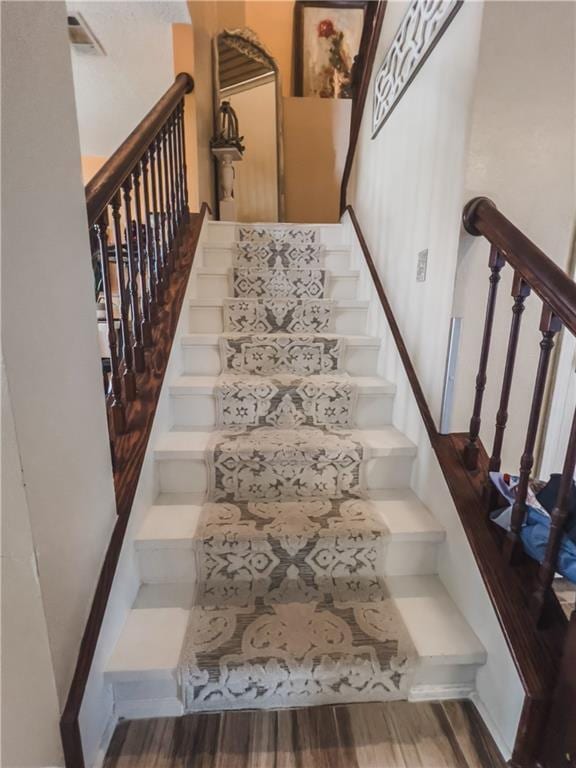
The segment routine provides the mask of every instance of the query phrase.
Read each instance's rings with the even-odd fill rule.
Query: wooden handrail
[[[187,73],[179,73],[172,85],[95,175],[86,186],[86,201],[89,227],[95,224],[100,215],[154,140],[166,121],[184,95],[191,92],[194,86],[193,78]]]
[[[502,541],[495,526],[486,520],[485,471],[467,472],[461,455],[467,436],[459,433],[444,435],[437,431],[427,402],[374,262],[352,206],[347,204],[346,209],[350,217],[403,366],[440,467],[485,585],[501,625],[524,691],[524,701],[511,764],[523,768],[536,764],[536,758],[543,754],[543,735],[546,730],[563,648],[573,654],[576,646],[576,613],[573,619],[575,629],[571,646],[567,646],[566,621],[559,608],[545,632],[538,630],[529,606],[535,581],[533,569],[510,569],[501,551]],[[521,307],[527,295],[523,277],[514,280],[513,295],[517,296],[516,308]],[[479,463],[484,471],[488,469],[488,458],[478,438]],[[499,266],[497,249],[493,246],[490,262],[495,269]],[[562,721],[556,725],[567,725],[573,721],[562,712]],[[573,704],[573,688],[563,698]],[[557,764],[543,762],[549,768]]]
[[[408,351],[386,294],[375,264],[364,237],[354,210],[351,205],[347,205],[345,210],[348,212],[364,257],[374,283],[375,288],[395,342],[403,365],[429,436],[431,439],[438,434],[435,423]]]
[[[379,40],[388,0],[377,0],[368,4],[358,58],[360,72],[358,85],[354,90],[350,127],[350,138],[342,178],[340,192],[340,213],[342,214],[346,209],[347,188],[354,158],[365,106]]]
[[[485,197],[476,197],[469,201],[463,211],[463,224],[466,231],[473,236],[483,235],[521,276],[537,295],[545,302],[568,329],[576,336],[576,283],[551,259],[505,216],[501,213],[493,202]]]
[[[190,236],[181,244],[177,270],[166,293],[166,303],[158,322],[155,336],[158,341],[154,362],[139,381],[140,400],[132,405],[128,415],[131,428],[130,432],[116,439],[114,478],[118,511],[118,515],[105,556],[81,643],[74,674],[60,724],[66,768],[85,768],[79,722],[79,716],[85,691],[130,517],[131,508],[136,490],[175,333],[203,221],[211,211],[209,205],[203,202],[200,213],[192,217]]]

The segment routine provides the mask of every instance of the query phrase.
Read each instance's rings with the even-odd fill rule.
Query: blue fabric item
[[[550,518],[528,505],[526,519],[521,532],[521,539],[526,552],[533,558],[541,563],[544,558],[550,531]],[[576,582],[576,544],[567,536],[563,534],[559,553],[557,569],[560,574],[572,582]],[[512,506],[493,512],[490,519],[507,531],[510,527]]]

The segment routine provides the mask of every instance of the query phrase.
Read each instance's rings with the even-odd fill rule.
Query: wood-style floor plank
[[[116,727],[103,768],[505,768],[505,764],[475,708],[470,702],[414,703],[396,702],[327,706],[294,710],[229,712],[189,715],[179,718],[124,721]]]

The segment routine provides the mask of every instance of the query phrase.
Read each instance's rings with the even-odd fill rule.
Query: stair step
[[[197,431],[173,431],[160,436],[155,449],[155,457],[158,464],[159,485],[161,493],[204,492],[209,489],[209,469],[206,460],[212,439],[228,433]],[[396,488],[403,488],[409,486],[412,462],[417,450],[410,441],[393,427],[387,427],[377,430],[344,430],[348,436],[362,448],[364,457],[360,465],[366,490]],[[326,481],[327,495],[335,496],[331,483],[354,482],[356,464],[354,458],[360,449],[350,451],[336,457],[333,464],[328,464],[322,477]],[[291,440],[294,433],[301,439],[305,432],[313,441],[310,450],[327,451],[329,444],[321,429],[302,428],[288,432],[270,427],[270,436],[274,441]],[[267,443],[261,445],[263,453],[256,464],[274,462],[274,456],[266,453]],[[238,449],[225,446],[225,450],[243,450],[243,462],[247,454],[244,446],[238,444]],[[240,475],[240,463],[235,461],[235,471]],[[260,440],[264,432],[260,432],[256,437]],[[274,451],[276,446],[272,442],[270,450]],[[283,461],[291,466],[289,458]],[[347,468],[339,462],[348,462]],[[244,482],[249,483],[246,476]]]
[[[191,590],[187,584],[156,584],[142,586],[107,665],[106,680],[114,687],[115,713],[118,717],[150,717],[184,713],[182,690],[179,684],[179,666],[191,604]],[[471,693],[477,667],[485,662],[484,649],[436,577],[397,576],[386,578],[385,582],[392,602],[405,628],[415,653],[413,674],[407,690],[399,694],[410,699],[441,698],[461,698]],[[218,701],[218,710],[240,706],[254,708],[255,702],[247,697],[241,701]],[[337,694],[338,703],[354,700],[355,692],[344,690]],[[327,696],[320,696],[313,703],[326,703]],[[376,701],[379,695],[375,691],[371,699]],[[207,709],[207,701],[197,707]],[[263,674],[276,674],[263,668]],[[219,658],[217,649],[213,653],[215,660]]]
[[[195,270],[196,282],[196,295],[201,296],[209,296],[215,298],[224,298],[232,295],[231,287],[232,287],[230,270],[224,268],[206,267],[199,267]],[[359,275],[358,271],[331,272],[327,282],[325,298],[340,299],[356,299],[357,285]]]
[[[213,376],[181,376],[170,385],[170,396],[173,426],[178,429],[193,427],[216,427],[217,407],[215,389],[219,377]],[[355,410],[355,426],[364,429],[387,425],[391,420],[395,386],[381,378],[369,377],[355,377],[350,380],[356,385],[357,395]],[[270,377],[253,377],[257,382],[266,384]]]
[[[189,334],[182,336],[181,343],[183,352],[182,369],[183,374],[204,376],[217,375],[221,372],[222,368],[220,345],[220,334]],[[376,373],[380,343],[379,338],[361,335],[352,335],[340,336],[336,334],[323,334],[323,337],[339,337],[344,339],[346,344],[344,355],[344,371],[352,376],[371,376]]]
[[[205,534],[202,522],[206,517],[202,503],[191,504],[157,505],[150,509],[136,538],[135,543],[142,583],[195,583],[199,577],[196,558],[198,549],[202,544]],[[381,498],[372,500],[375,514],[381,525],[380,535],[383,549],[379,575],[431,574],[436,572],[437,544],[444,539],[444,532],[424,506],[411,491],[389,491]],[[297,537],[308,536],[306,520],[296,518],[290,528],[291,535]]]
[[[235,243],[228,244],[208,244],[203,246],[201,266],[217,270],[230,268],[234,265]],[[324,269],[338,272],[350,270],[350,246],[340,246],[332,245],[326,247],[322,258]]]
[[[339,246],[346,241],[344,240],[346,232],[345,228],[341,223],[307,225],[287,223],[282,225],[295,231],[312,228],[316,230],[317,236],[316,240],[328,247],[333,246]],[[209,222],[207,226],[207,241],[210,245],[217,244],[230,244],[238,239],[238,224],[234,222]],[[262,227],[276,226],[274,223],[258,223],[257,226]]]
[[[212,333],[216,334],[224,332],[224,316],[223,299],[205,298],[190,299],[189,310],[189,333]],[[343,299],[336,302],[333,310],[333,328],[335,333],[342,334],[364,334],[366,329],[368,305],[368,301],[361,301],[353,299]]]

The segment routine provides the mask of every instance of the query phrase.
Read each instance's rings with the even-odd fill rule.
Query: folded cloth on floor
[[[521,532],[521,539],[525,550],[531,557],[539,562],[544,560],[545,554],[550,532],[550,516],[545,508],[539,500],[542,483],[531,483],[527,496],[527,512]],[[506,530],[510,530],[512,507],[516,497],[519,477],[503,473],[491,472],[490,479],[504,499],[509,502],[509,506],[497,510],[491,513],[491,520]],[[558,560],[557,571],[570,581],[576,582],[576,544],[567,535],[563,535]]]
[[[556,506],[562,475],[560,474],[551,474],[548,483],[537,494],[537,499],[551,515]],[[573,479],[568,495],[567,506],[567,516],[564,528],[565,534],[576,544],[576,484]]]

